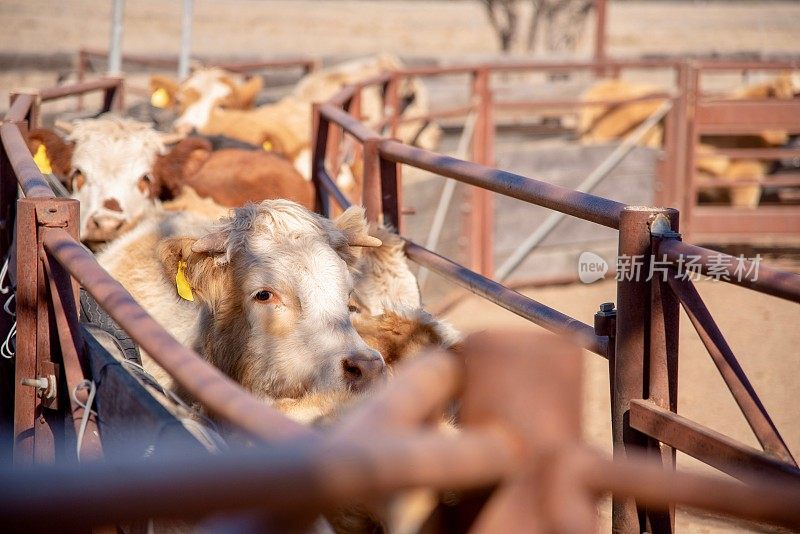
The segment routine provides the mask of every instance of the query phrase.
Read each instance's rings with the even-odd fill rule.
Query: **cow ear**
[[[40,158],[45,158],[54,175],[56,175],[66,186],[71,169],[71,162],[73,153],[74,145],[66,141],[54,131],[47,129],[35,129],[27,133],[27,144],[31,154]]]
[[[149,82],[151,98],[150,102],[154,107],[161,108],[168,108],[173,107],[176,103],[176,98],[179,88],[179,84],[173,80],[167,77],[159,75],[152,75]]]
[[[157,255],[160,260],[164,275],[174,289],[175,294],[186,300],[200,299],[212,305],[224,296],[225,292],[222,286],[225,279],[225,264],[221,262],[212,254],[194,252],[193,247],[199,240],[195,238],[185,237],[174,237],[161,240],[157,247]]]
[[[188,137],[177,144],[166,154],[157,156],[153,169],[153,176],[158,193],[157,197],[161,200],[171,200],[180,194],[183,185],[187,184],[189,178],[198,171],[210,156],[212,151],[210,143],[204,139],[197,137]]]
[[[263,78],[257,75],[252,77],[243,83],[235,87],[234,93],[236,97],[236,107],[240,109],[248,109],[252,107],[258,94],[263,88]]]

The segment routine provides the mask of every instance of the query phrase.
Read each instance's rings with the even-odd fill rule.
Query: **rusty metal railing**
[[[618,278],[616,311],[602,310],[595,318],[595,328],[521,295],[486,277],[407,240],[407,257],[447,279],[551,331],[568,337],[579,345],[608,359],[612,404],[612,429],[615,457],[624,458],[636,450],[646,449],[665,466],[674,470],[674,449],[680,450],[729,473],[737,474],[747,467],[800,480],[800,470],[749,381],[694,291],[671,271],[669,283],[649,280]],[[357,120],[362,84],[343,89],[332,101],[315,107],[315,136],[312,177],[317,185],[320,209],[329,214],[331,198],[343,209],[352,202],[335,185],[328,170],[330,142],[329,130],[340,130],[333,139],[337,141],[346,133],[363,146],[363,201],[369,220],[381,220],[402,229],[399,187],[400,165],[409,165],[483,190],[502,194],[619,230],[619,256],[644,259],[644,273],[660,252],[676,264],[679,253],[698,256],[699,268],[708,273],[713,267],[709,255],[716,252],[679,242],[677,209],[634,207],[477,164],[491,148],[479,150],[476,164],[405,145],[372,132]],[[756,451],[676,415],[679,306],[684,307],[765,452]],[[649,511],[642,504],[616,494],[614,505],[614,529],[622,531],[650,528],[655,532],[672,531],[673,514]],[[738,285],[798,302],[800,276],[764,268],[763,277],[742,279]],[[436,73],[431,68],[406,71],[371,83],[383,85],[388,113],[385,124],[397,123],[397,89],[399,77]],[[485,125],[489,123],[487,85],[476,82],[482,104],[473,103]],[[475,79],[487,79],[490,68],[469,66],[442,69],[446,73],[472,73]],[[672,64],[679,80],[686,78],[686,65]],[[472,140],[476,144],[493,140],[493,132],[483,135]],[[670,231],[662,236],[653,225],[657,220]],[[497,70],[531,68],[527,65],[502,65]],[[550,66],[554,69],[574,67],[566,64]],[[675,123],[667,136],[675,136]]]
[[[279,440],[312,435],[311,430],[290,421],[262,402],[256,399],[194,352],[180,344],[145,312],[122,286],[105,272],[78,239],[79,206],[76,200],[56,198],[34,162],[24,139],[25,119],[35,120],[39,102],[95,91],[105,91],[104,108],[110,108],[122,88],[121,79],[107,79],[46,90],[33,94],[11,96],[14,101],[0,129],[2,142],[0,180],[3,184],[0,211],[8,216],[4,221],[3,258],[10,257],[10,269],[16,282],[17,333],[16,337],[14,419],[14,463],[46,462],[54,460],[53,429],[45,411],[51,401],[38,395],[35,388],[19,386],[23,380],[55,375],[54,366],[63,365],[69,391],[73,392],[80,381],[86,378],[87,365],[78,327],[77,286],[83,286],[121,327],[184,388],[199,400],[211,413],[256,438],[263,440]],[[80,455],[85,460],[102,454],[94,421],[91,416]],[[87,393],[82,390],[73,397],[68,395],[60,399],[71,403],[72,419],[78,424],[82,417]],[[24,198],[16,200],[17,183]]]
[[[150,465],[110,463],[0,472],[0,519],[21,528],[105,523],[147,517],[197,517],[216,512],[266,508],[293,526],[307,525],[332,506],[392,495],[408,488],[459,489],[498,487],[474,510],[475,528],[507,530],[537,523],[554,532],[592,532],[597,498],[609,489],[614,495],[614,528],[671,532],[674,503],[704,508],[728,515],[800,528],[800,471],[707,311],[688,286],[671,275],[668,281],[618,279],[616,314],[604,308],[590,327],[409,241],[406,248],[409,258],[608,359],[612,396],[612,432],[616,462],[605,461],[579,445],[580,363],[576,347],[567,341],[527,334],[479,337],[468,340],[463,360],[451,354],[427,355],[402,371],[389,387],[323,435],[290,422],[255,399],[196,354],[174,341],[96,262],[77,240],[78,203],[54,197],[33,163],[22,134],[36,95],[18,95],[1,127],[0,174],[1,252],[16,251],[18,330],[15,382],[55,371],[55,357],[71,390],[86,374],[77,320],[76,288],[79,282],[140,345],[208,410],[255,437],[274,442],[291,439],[292,445],[210,458],[188,458]],[[332,131],[340,127],[360,143],[363,156],[363,198],[370,220],[401,225],[402,206],[398,185],[401,165],[413,165],[489,191],[517,198],[619,230],[619,255],[648,257],[660,253],[676,264],[681,253],[702,253],[699,265],[711,270],[710,251],[678,242],[678,212],[673,209],[633,207],[476,164],[405,146],[358,123],[361,85],[345,88],[333,101],[314,107],[313,175],[321,211],[331,213],[331,199],[342,209],[350,203],[331,178]],[[766,453],[747,447],[676,414],[678,311],[683,304]],[[15,458],[20,463],[52,461],[52,429],[43,414],[45,400],[29,388],[15,387]],[[768,269],[764,278],[746,280],[738,285],[798,302],[800,276]],[[673,472],[673,446],[745,481],[745,485]],[[454,396],[460,398],[460,435],[440,435],[428,423]],[[90,437],[81,452],[84,460],[98,456],[101,444]],[[393,76],[374,79],[391,102]],[[69,406],[74,420],[81,418],[81,402]],[[15,202],[17,183],[27,197]],[[186,488],[203,488],[187,499]]]
[[[422,355],[401,370],[389,386],[334,426],[321,440],[198,458],[184,455],[166,461],[116,461],[33,470],[0,471],[0,489],[6,497],[0,503],[0,517],[9,528],[41,531],[56,526],[110,524],[145,518],[196,518],[214,514],[259,510],[260,519],[248,518],[248,526],[259,531],[278,524],[284,529],[301,530],[316,522],[319,515],[336,507],[364,503],[376,518],[384,518],[379,502],[407,489],[421,488],[452,493],[479,488],[490,488],[478,502],[460,504],[429,527],[444,531],[465,530],[524,532],[535,526],[547,532],[587,533],[596,531],[596,503],[608,491],[634,498],[656,511],[678,504],[757,521],[766,521],[793,528],[800,526],[800,484],[796,479],[753,477],[744,485],[708,477],[667,472],[640,457],[613,463],[580,443],[581,362],[577,348],[567,342],[538,334],[506,333],[472,337],[462,358],[441,351]],[[428,422],[453,398],[459,399],[461,429],[457,434],[438,432]],[[242,526],[241,520],[234,517],[232,525]],[[413,394],[415,403],[404,402]]]

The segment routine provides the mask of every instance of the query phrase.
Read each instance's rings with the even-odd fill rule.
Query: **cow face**
[[[149,84],[152,92],[151,105],[162,108],[171,108],[178,116],[174,123],[175,130],[182,131],[202,130],[209,120],[213,109],[217,107],[228,109],[248,109],[252,107],[256,96],[263,86],[263,80],[258,76],[245,80],[233,73],[230,73],[218,68],[200,68],[193,71],[189,78],[179,84],[163,76],[153,76]]]
[[[359,246],[380,244],[378,240],[369,237],[361,208],[350,208],[334,222],[312,213],[292,201],[268,200],[258,204],[236,209],[234,216],[225,222],[220,231],[199,239],[181,237],[165,239],[159,245],[159,252],[167,278],[174,281],[181,271],[191,289],[193,297],[203,307],[198,350],[230,376],[258,395],[271,398],[288,397],[295,398],[312,391],[361,390],[384,374],[385,364],[380,354],[368,347],[353,327],[348,304],[354,283],[351,271],[360,252]]]
[[[75,122],[65,140],[54,132],[42,129],[32,131],[28,136],[28,144],[32,153],[36,153],[40,145],[44,145],[54,173],[63,181],[71,196],[80,201],[80,233],[82,240],[91,243],[105,242],[116,237],[136,223],[160,199],[171,198],[170,191],[179,189],[186,170],[190,167],[196,170],[200,153],[204,160],[210,153],[210,147],[203,141],[196,139],[183,140],[167,154],[161,135],[147,124],[123,118],[103,118]]]

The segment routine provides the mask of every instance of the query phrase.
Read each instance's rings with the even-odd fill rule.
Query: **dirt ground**
[[[325,57],[353,56],[386,51],[412,58],[437,58],[454,62],[496,55],[498,47],[479,2],[429,1],[316,1],[196,0],[193,49],[198,55],[275,57],[303,54]],[[608,50],[613,56],[631,56],[649,53],[800,53],[800,2],[691,2],[641,1],[611,2],[609,11]],[[704,282],[698,288],[791,450],[800,455],[800,405],[796,397],[800,365],[800,316],[797,305],[716,282]],[[0,54],[73,54],[81,47],[104,48],[108,46],[110,5],[108,0],[0,0]],[[679,413],[748,444],[758,445],[688,320],[682,317],[680,339]],[[129,53],[176,54],[179,41],[180,2],[157,0],[127,1],[123,50]],[[610,452],[608,373],[605,361],[587,352],[585,363],[584,420],[586,441]],[[525,294],[589,324],[600,302],[615,301],[614,282],[530,290]],[[495,328],[538,328],[493,304],[472,297],[446,315],[463,332]],[[56,72],[13,69],[0,72],[0,110],[5,108],[7,90],[22,85],[35,87],[54,84]],[[678,532],[724,532],[759,529],[754,525],[734,526],[709,517],[681,513],[678,517]],[[686,470],[712,472],[697,462],[679,454],[679,467]],[[609,531],[608,505],[601,508],[602,531]],[[583,57],[589,56],[590,28],[579,51]]]

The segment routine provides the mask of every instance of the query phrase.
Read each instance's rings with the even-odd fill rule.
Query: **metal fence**
[[[681,272],[687,257],[696,258],[695,265],[703,274],[722,273],[726,282],[800,303],[800,276],[772,269],[680,241],[678,209],[635,207],[402,144],[380,136],[357,122],[359,94],[366,85],[382,84],[385,88],[389,120],[397,122],[396,88],[403,77],[433,74],[434,70],[413,70],[393,74],[342,90],[333,100],[316,108],[313,171],[322,213],[330,213],[330,198],[343,209],[351,203],[335,186],[327,167],[339,158],[330,154],[329,131],[339,129],[363,145],[363,201],[369,219],[402,227],[398,180],[401,165],[408,165],[473,186],[484,195],[495,192],[619,230],[619,258],[640,258],[639,273],[653,272],[655,261],[665,270],[665,279],[618,275],[616,310],[600,308],[593,327],[513,291],[483,275],[455,263],[409,240],[405,249],[411,260],[451,281],[551,331],[568,337],[580,346],[608,359],[612,406],[612,429],[616,457],[623,458],[631,448],[646,449],[668,468],[674,468],[675,448],[736,477],[744,466],[771,474],[790,474],[795,480],[800,473],[795,461],[686,273]],[[676,414],[679,308],[683,306],[724,380],[765,452],[757,451]],[[448,72],[472,72],[478,120],[473,141],[474,157],[479,163],[492,149],[491,94],[486,84],[489,70],[527,70],[539,67],[527,64],[444,69]],[[622,531],[668,531],[674,518],[655,514],[629,500],[614,499],[614,529]],[[579,68],[607,69],[663,67],[663,63],[640,62],[578,63]],[[490,205],[472,212],[484,236],[491,230]],[[750,129],[763,128],[776,115],[770,115]],[[576,64],[549,65],[553,69],[576,69]],[[678,73],[704,65],[676,66]],[[787,109],[797,104],[788,102],[770,108]],[[484,253],[487,239],[474,239]],[[723,66],[733,68],[755,68],[750,64]],[[488,269],[486,261],[478,261],[478,268]],[[667,135],[676,136],[674,123]]]
[[[297,425],[256,399],[191,350],[180,345],[137,304],[127,291],[104,271],[77,239],[78,202],[55,197],[34,163],[23,138],[25,129],[35,118],[37,95],[16,95],[0,129],[0,215],[3,221],[0,244],[15,276],[18,342],[14,366],[14,463],[49,464],[55,460],[53,413],[68,413],[78,427],[87,399],[77,386],[90,375],[78,322],[76,290],[79,284],[187,391],[214,415],[271,447],[245,453],[147,463],[111,459],[97,463],[102,447],[92,416],[79,454],[84,464],[0,471],[0,516],[4,524],[31,528],[116,522],[145,517],[196,517],[224,511],[261,510],[256,521],[300,528],[335,506],[355,501],[373,503],[411,488],[428,487],[438,491],[483,489],[480,499],[464,499],[434,525],[449,530],[526,530],[535,525],[546,531],[585,532],[593,530],[595,501],[606,491],[614,493],[614,530],[670,532],[674,525],[673,504],[684,504],[735,516],[800,528],[800,470],[691,283],[676,276],[682,255],[695,255],[703,272],[719,271],[719,258],[726,259],[730,283],[800,303],[800,276],[760,267],[757,279],[734,277],[734,258],[681,242],[676,209],[635,207],[409,146],[381,136],[358,121],[360,92],[366,85],[383,85],[390,121],[397,106],[397,85],[404,74],[399,72],[347,88],[314,111],[313,175],[322,214],[351,204],[331,180],[339,140],[348,135],[360,144],[363,156],[363,200],[369,219],[403,227],[398,181],[402,164],[414,166],[496,194],[503,194],[618,230],[620,256],[643,258],[642,270],[649,270],[652,255],[666,257],[667,280],[622,277],[617,283],[617,309],[602,307],[591,326],[548,307],[411,242],[405,248],[410,259],[557,334],[560,338],[516,334],[476,337],[467,343],[465,357],[433,352],[403,370],[387,388],[325,433]],[[679,306],[684,307],[765,452],[755,450],[676,414]],[[579,445],[580,366],[577,345],[608,359],[615,458],[614,464]],[[744,481],[746,485],[673,472],[676,448]],[[461,431],[455,435],[438,434],[426,423],[452,398],[459,398]],[[19,385],[50,376],[68,387],[52,399],[44,389]],[[490,149],[490,116],[482,116],[475,151]],[[38,93],[42,101],[92,89],[81,85]],[[92,90],[121,91],[121,81],[95,85]],[[489,70],[477,69],[476,93],[480,94]],[[104,110],[112,108],[114,96],[105,98]]]

